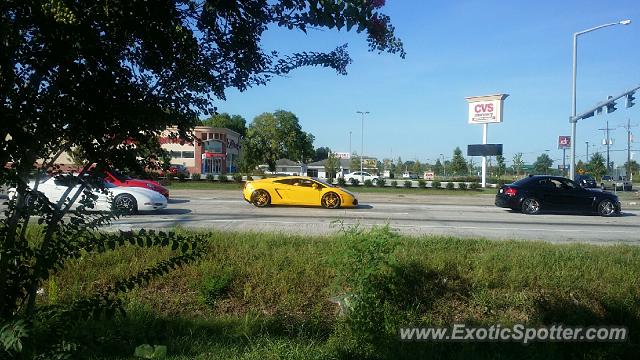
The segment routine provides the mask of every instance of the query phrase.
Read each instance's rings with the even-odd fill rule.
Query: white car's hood
[[[127,193],[136,194],[149,197],[154,202],[162,202],[162,203],[166,202],[166,198],[159,193],[153,190],[145,188],[139,187],[116,187],[108,189],[115,195],[122,193]]]

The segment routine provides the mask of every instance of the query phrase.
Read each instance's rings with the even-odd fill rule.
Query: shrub
[[[221,182],[227,182],[229,181],[229,177],[227,176],[228,175],[222,174],[218,176],[218,180]]]
[[[396,180],[394,180],[391,182],[391,186],[393,187],[397,187],[398,183]]]
[[[214,181],[215,180],[215,176],[212,174],[207,174],[206,176],[206,180],[210,181]]]
[[[195,173],[191,174],[191,179],[195,181],[197,181],[201,180],[201,174],[199,173]]]
[[[450,181],[448,183],[447,181],[446,188],[448,190],[453,190],[454,188],[454,183]]]
[[[380,187],[384,187],[386,183],[386,180],[382,178],[380,178],[379,180],[378,178],[377,186]]]
[[[404,187],[407,188],[411,188],[412,186],[412,181],[408,180],[407,179],[404,183]]]
[[[432,189],[441,189],[441,182],[439,181],[434,181],[436,180],[432,181],[431,185]]]
[[[234,174],[233,176],[233,180],[237,183],[241,183],[243,178],[241,174]]]
[[[419,180],[418,181],[418,187],[421,188],[425,188],[426,186],[426,181],[421,179]]]
[[[469,189],[474,190],[478,190],[480,187],[480,183],[476,182],[473,182],[469,184]]]
[[[359,180],[355,178],[351,178],[350,181],[351,185],[359,185]]]
[[[467,183],[465,182],[461,182],[458,184],[458,188],[461,190],[466,190],[467,188]]]
[[[343,177],[339,177],[337,180],[338,185],[343,187],[346,186],[346,181]]]
[[[368,187],[372,187],[373,185],[373,184],[372,180],[368,179],[364,181],[364,186]]]
[[[179,181],[184,182],[186,179],[187,175],[183,173],[179,173],[178,176]]]
[[[249,181],[253,181],[253,177],[251,175],[247,175],[247,176],[246,180]]]
[[[204,280],[200,287],[200,294],[204,303],[213,307],[221,297],[226,294],[229,289],[233,279],[232,275],[229,273],[224,273],[219,275],[215,275]]]

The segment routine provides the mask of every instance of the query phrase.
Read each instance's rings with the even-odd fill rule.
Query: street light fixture
[[[616,22],[605,24],[584,30],[573,34],[573,55],[572,88],[572,115],[570,120],[571,124],[572,137],[571,142],[571,152],[570,173],[570,177],[573,181],[575,178],[575,155],[576,133],[576,125],[577,119],[575,119],[576,113],[576,87],[577,65],[577,44],[578,36],[590,32],[603,28],[616,25],[628,25],[632,21],[627,19]]]
[[[364,148],[364,119],[365,115],[371,113],[368,111],[359,111],[355,112],[358,113],[362,115],[361,120],[362,118],[362,122],[361,137],[362,135],[361,142],[361,152],[360,156],[361,174],[361,183],[364,184],[363,164]]]

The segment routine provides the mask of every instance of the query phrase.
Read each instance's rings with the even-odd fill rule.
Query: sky
[[[303,68],[272,81],[266,86],[251,88],[244,92],[228,91],[226,100],[216,104],[218,111],[242,115],[249,123],[257,115],[279,109],[291,111],[297,115],[304,130],[315,135],[315,147],[326,146],[337,152],[349,152],[351,131],[351,150],[371,156],[433,163],[439,157],[451,158],[454,147],[459,146],[466,155],[466,145],[482,143],[482,126],[468,124],[468,108],[464,97],[501,93],[510,94],[503,105],[504,123],[488,125],[488,143],[504,143],[504,155],[509,164],[515,153],[521,152],[526,163],[532,163],[545,149],[556,165],[562,164],[562,151],[557,149],[558,135],[570,135],[572,49],[573,33],[599,25],[626,19],[633,20],[629,26],[617,25],[579,36],[578,47],[577,107],[578,114],[612,95],[618,95],[640,84],[640,4],[638,0],[610,1],[581,0],[577,1],[525,1],[461,0],[451,1],[387,0],[383,12],[390,16],[407,54],[405,60],[396,55],[368,51],[365,35],[352,32],[329,30],[311,30],[308,34],[276,29],[269,30],[263,38],[263,49],[289,53],[300,51],[329,51],[346,42],[353,61],[345,77],[325,68]],[[597,151],[603,152],[604,129],[608,120],[613,142],[611,157],[617,166],[626,161],[626,132],[622,127],[630,118],[636,138],[634,159],[640,160],[640,95],[636,94],[638,104],[628,110],[621,101],[617,111],[581,121],[577,125],[576,160],[585,159],[588,140],[590,155]],[[364,134],[361,116],[357,111],[369,111],[364,120]]]

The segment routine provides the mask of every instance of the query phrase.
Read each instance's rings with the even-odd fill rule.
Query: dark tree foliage
[[[69,328],[72,319],[89,318],[118,308],[118,294],[124,292],[197,257],[195,242],[175,234],[130,233],[103,236],[94,230],[110,221],[111,216],[91,216],[82,213],[68,215],[70,204],[84,196],[84,206],[91,207],[91,189],[101,185],[90,178],[80,178],[81,186],[75,193],[67,192],[61,201],[53,204],[37,192],[37,183],[31,189],[27,185],[30,177],[55,171],[54,163],[62,153],[73,150],[85,158],[80,174],[86,173],[90,166],[110,166],[141,170],[154,162],[152,141],[168,126],[176,126],[179,138],[190,138],[190,129],[199,123],[199,118],[215,113],[215,99],[225,99],[225,91],[231,87],[242,91],[252,86],[266,84],[272,77],[286,74],[301,66],[323,66],[344,74],[351,61],[344,44],[332,51],[283,54],[261,47],[261,39],[268,28],[279,27],[306,32],[311,28],[344,29],[365,33],[371,50],[404,55],[402,44],[395,36],[388,17],[378,10],[385,2],[380,0],[338,0],[332,1],[268,0],[138,0],[116,1],[75,0],[3,0],[0,5],[0,185],[15,187],[17,196],[11,200],[0,225],[0,334],[3,340],[0,357],[21,352],[53,359],[52,349],[71,348],[63,332],[47,337],[47,342],[28,341],[32,323],[53,320]],[[77,302],[53,317],[35,304],[36,289],[53,273],[79,254],[99,252],[127,245],[134,246],[169,246],[179,253],[167,261],[110,287],[92,298]],[[28,237],[32,215],[39,215],[41,242],[31,244]]]
[[[315,149],[315,154],[313,158],[313,161],[320,161],[329,158],[329,155],[331,151],[330,148],[326,147],[320,147]]]

